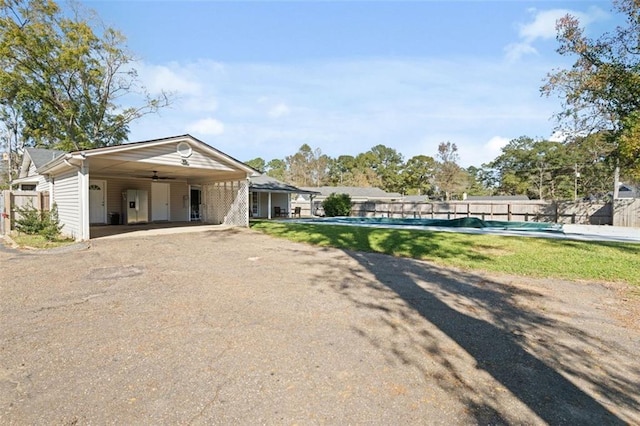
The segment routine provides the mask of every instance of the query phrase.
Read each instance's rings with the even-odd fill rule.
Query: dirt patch
[[[0,424],[166,423],[234,423],[423,424],[427,418],[430,424],[640,424],[640,368],[635,358],[640,349],[639,302],[623,285],[542,280],[439,268],[429,263],[380,255],[312,247],[271,238],[249,230],[235,229],[93,241],[87,249],[46,254],[0,250]]]

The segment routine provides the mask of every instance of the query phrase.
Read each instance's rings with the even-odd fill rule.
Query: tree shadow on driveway
[[[535,423],[535,418],[547,424],[624,424],[640,421],[637,388],[640,372],[630,351],[609,341],[597,331],[578,325],[582,320],[589,321],[589,315],[575,319],[571,300],[560,300],[553,291],[491,280],[476,274],[443,270],[424,262],[378,254],[345,251],[357,263],[333,289],[375,318],[371,324],[353,326],[357,333],[388,354],[388,361],[411,365],[418,369],[428,382],[433,382],[463,403],[476,422],[483,424]]]

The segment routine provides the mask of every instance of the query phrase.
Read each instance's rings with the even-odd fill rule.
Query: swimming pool
[[[430,227],[445,228],[467,228],[489,230],[504,230],[538,232],[563,232],[563,224],[534,222],[516,222],[484,220],[472,217],[468,217],[453,219],[435,219],[401,218],[367,217],[326,217],[324,218],[302,219],[295,222],[362,226],[381,227],[395,227],[418,228]]]

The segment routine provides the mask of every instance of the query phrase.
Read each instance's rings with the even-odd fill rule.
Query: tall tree
[[[311,165],[309,170],[311,175],[312,185],[318,187],[324,185],[328,182],[329,176],[329,166],[331,162],[331,158],[327,155],[323,154],[318,147],[314,152]]]
[[[578,166],[584,167],[584,160],[578,150],[559,142],[540,140],[535,140],[529,137],[523,136],[509,142],[502,150],[502,154],[488,165],[493,171],[498,183],[496,189],[498,193],[506,195],[526,195],[534,199],[573,199],[576,195],[576,173]]]
[[[466,170],[468,178],[468,184],[467,189],[468,195],[484,196],[488,195],[492,195],[493,189],[492,185],[493,181],[493,173],[489,170],[483,167],[479,168],[474,166],[469,166]]]
[[[407,194],[424,195],[428,195],[432,193],[437,163],[432,157],[424,155],[418,155],[409,159],[405,165],[402,174],[403,192]]]
[[[266,170],[266,164],[265,160],[260,157],[256,157],[256,158],[246,161],[245,164],[246,164],[262,173]]]
[[[616,10],[626,16],[626,25],[617,27],[613,32],[607,33],[596,39],[588,38],[582,29],[578,18],[568,15],[559,20],[557,24],[559,46],[558,51],[561,55],[577,58],[570,69],[555,70],[548,75],[546,84],[541,88],[543,94],[549,95],[556,92],[563,100],[563,110],[557,115],[560,125],[568,129],[571,135],[584,135],[599,131],[608,131],[611,139],[615,142],[616,149],[610,154],[633,174],[640,176],[640,146],[636,143],[637,139],[629,136],[637,132],[638,122],[636,118],[640,112],[640,3],[636,0],[615,0],[614,5]]]
[[[402,183],[401,174],[403,166],[403,156],[394,149],[381,144],[372,147],[368,152],[356,156],[362,177],[370,174],[364,169],[367,168],[373,171],[379,184],[371,186],[380,186],[387,191],[402,191]]]
[[[0,0],[0,105],[4,125],[15,138],[13,143],[69,150],[74,150],[119,144],[126,141],[130,123],[148,113],[152,113],[169,104],[169,96],[165,93],[153,98],[139,83],[135,69],[129,67],[134,58],[124,47],[125,37],[114,29],[102,26],[96,21],[90,21],[77,5],[71,4],[72,14],[66,15],[53,0]],[[123,106],[118,103],[132,95],[139,95],[140,103],[135,106]]]
[[[456,143],[446,142],[439,143],[437,156],[438,162],[435,178],[435,182],[440,191],[444,194],[445,200],[449,201],[454,193],[463,190],[467,183],[465,171],[458,165],[459,157]]]
[[[267,175],[279,180],[284,181],[286,180],[287,172],[287,165],[285,161],[280,159],[271,159],[267,164],[265,170]]]
[[[355,157],[348,155],[342,155],[329,161],[328,174],[328,183],[335,186],[352,186],[353,171],[356,167],[356,161]]]
[[[297,153],[291,156],[286,157],[285,161],[288,168],[288,181],[295,185],[302,186],[320,186],[326,182],[328,174],[329,161],[329,157],[323,154],[320,149],[313,150],[308,144],[303,144]]]

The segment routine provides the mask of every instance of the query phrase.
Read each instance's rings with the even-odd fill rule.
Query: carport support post
[[[88,168],[84,159],[81,166],[78,171],[79,197],[80,207],[79,211],[80,217],[80,234],[77,239],[81,240],[89,240],[90,236],[90,228],[89,224],[90,220],[89,215],[89,177]]]

